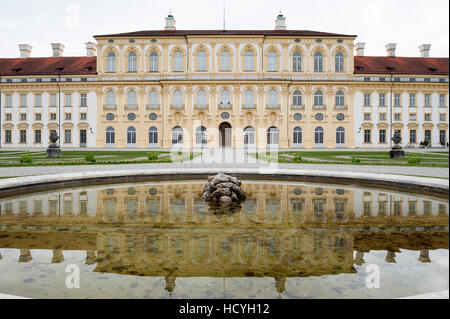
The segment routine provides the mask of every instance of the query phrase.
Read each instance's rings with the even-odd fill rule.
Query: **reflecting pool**
[[[449,256],[448,199],[379,189],[306,183],[243,180],[243,187],[249,198],[235,214],[214,214],[202,199],[204,181],[153,182],[84,187],[42,192],[0,199],[0,293],[36,298],[395,298],[446,290],[449,286]],[[79,270],[80,287],[70,289],[67,280]]]

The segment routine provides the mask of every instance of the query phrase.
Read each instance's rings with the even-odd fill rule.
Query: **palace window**
[[[343,108],[345,105],[345,95],[342,91],[338,91],[336,94],[335,98],[336,100],[336,107],[339,108]]]
[[[154,90],[151,90],[149,94],[149,104],[150,108],[158,108],[159,104],[158,97],[158,92]]]
[[[221,53],[220,60],[220,71],[231,71],[231,61],[230,52],[226,51],[222,51]]]
[[[51,113],[50,116],[50,120],[54,121],[57,120],[57,114],[55,113]]]
[[[25,130],[20,130],[20,143],[22,144],[27,143],[27,131]]]
[[[254,145],[255,143],[255,131],[253,127],[246,127],[244,130],[244,144],[245,146]]]
[[[401,107],[401,95],[399,94],[395,94],[394,97],[394,106],[397,107]]]
[[[344,54],[342,52],[338,52],[335,56],[335,72],[344,72]]]
[[[206,108],[207,104],[207,95],[205,90],[202,89],[197,92],[197,108]]]
[[[136,143],[136,129],[133,127],[129,127],[127,130],[127,144],[130,146],[134,146]]]
[[[72,143],[72,131],[70,130],[64,130],[64,143]]]
[[[394,120],[397,121],[401,121],[401,113],[395,113],[394,116]]]
[[[149,67],[149,72],[158,72],[159,64],[159,57],[157,52],[151,52],[150,56]]]
[[[225,89],[221,91],[220,100],[221,107],[222,106],[229,107],[231,104],[231,95],[229,91]]]
[[[379,143],[382,144],[386,143],[386,130],[382,129],[383,130],[379,130]]]
[[[20,106],[22,107],[26,107],[27,105],[27,95],[25,94],[21,94],[20,97]]]
[[[174,72],[183,72],[183,53],[180,51],[178,51],[174,53]]]
[[[80,97],[80,106],[82,107],[86,107],[87,105],[87,94],[81,94]]]
[[[114,109],[116,108],[115,101],[115,93],[112,91],[108,91],[106,97],[106,107],[109,109]]]
[[[65,106],[67,107],[71,107],[72,105],[72,94],[66,94],[65,97]]]
[[[416,118],[416,113],[410,113],[409,115],[410,121],[416,121],[417,117]]]
[[[267,68],[269,72],[276,72],[278,68],[277,65],[277,53],[273,51],[272,51],[268,53],[268,58],[267,62],[268,64]]]
[[[177,89],[177,90],[174,91],[173,96],[173,107],[176,108],[182,108],[183,106],[183,95],[182,91]]]
[[[379,116],[379,120],[382,121],[386,121],[386,113],[380,113]]]
[[[416,130],[410,130],[410,141],[408,142],[413,143],[417,143],[416,132]]]
[[[316,144],[320,145],[324,143],[324,131],[322,127],[317,127],[315,130],[315,144]]]
[[[364,96],[364,106],[369,107],[367,106],[371,106],[371,94],[369,93],[365,93]]]
[[[177,126],[172,131],[172,144],[174,145],[178,145],[176,144],[182,145],[183,143],[183,130],[181,127]]]
[[[301,108],[302,104],[302,95],[301,91],[298,90],[294,92],[293,97],[293,107],[296,108]]]
[[[22,121],[26,121],[27,117],[27,114],[25,113],[21,113],[20,116],[20,120]]]
[[[415,107],[416,105],[416,94],[410,94],[409,97],[409,106],[411,107]]]
[[[254,92],[251,90],[246,90],[244,94],[244,108],[254,108]]]
[[[113,145],[115,144],[115,131],[113,127],[108,127],[106,130],[106,144]]]
[[[244,54],[244,71],[253,71],[255,70],[254,61],[254,54],[251,50],[247,50]]]
[[[424,120],[427,121],[431,121],[431,114],[430,113],[426,113],[425,115],[424,113]]]
[[[196,144],[199,145],[207,145],[207,129],[204,127],[202,126],[196,129]]]
[[[37,121],[41,121],[42,120],[42,116],[41,113],[36,113],[35,116],[35,120]]]
[[[302,70],[302,57],[300,52],[296,51],[293,55],[293,72],[301,72]]]
[[[314,54],[314,72],[323,72],[323,56],[321,52],[319,51]]]
[[[116,56],[113,52],[109,52],[107,56],[107,73],[115,73],[116,71]]]
[[[207,71],[207,67],[206,52],[204,51],[199,51],[197,54],[197,71]]]
[[[431,95],[429,94],[425,94],[424,97],[424,106],[426,107],[430,107],[431,105]]]
[[[379,106],[386,106],[386,94],[382,93],[380,94],[379,95]]]
[[[156,127],[150,127],[149,130],[149,144],[153,146],[156,146],[158,143],[158,131]]]
[[[299,127],[295,127],[293,133],[293,141],[294,145],[298,145],[302,144],[302,129]]]
[[[314,106],[322,106],[324,105],[323,98],[323,94],[321,90],[319,90],[315,92],[314,97]]]
[[[55,94],[51,94],[50,97],[50,105],[48,106],[52,107],[56,107],[57,105],[57,101],[56,103],[57,97],[57,95]]]
[[[38,144],[41,143],[42,139],[41,138],[41,130],[35,130],[35,139],[34,143]]]
[[[35,97],[35,106],[38,107],[42,106],[42,95],[40,94],[36,94]]]
[[[87,120],[87,113],[80,113],[80,120],[84,121]]]
[[[270,145],[278,145],[279,141],[279,131],[277,127],[270,127],[267,132],[267,144]]]
[[[127,97],[127,108],[132,109],[136,109],[137,107],[137,95],[135,91],[133,90],[132,90],[128,92]]]
[[[371,130],[364,130],[364,143],[371,143]]]
[[[268,107],[271,108],[278,108],[278,92],[275,90],[270,90],[268,96]]]
[[[12,143],[12,131],[10,130],[5,130],[5,143],[8,144]]]
[[[445,113],[441,113],[440,115],[439,113],[439,119],[441,122],[445,122],[446,120],[446,114]]]
[[[445,94],[440,94],[439,97],[439,107],[446,107],[446,98]]]
[[[137,54],[133,51],[131,51],[128,55],[128,72],[131,73],[136,73],[137,71]]]
[[[345,129],[342,127],[338,127],[336,131],[336,144],[345,144]]]

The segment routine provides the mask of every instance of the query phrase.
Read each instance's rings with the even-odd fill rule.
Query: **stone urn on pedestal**
[[[393,137],[392,140],[395,144],[392,148],[390,152],[390,158],[404,158],[405,156],[404,150],[402,148],[399,144],[402,140],[401,136],[399,132],[396,132]]]
[[[52,131],[49,138],[52,143],[49,146],[47,150],[47,157],[56,158],[62,157],[61,156],[61,150],[59,145],[55,143],[59,140],[59,137],[55,131]]]

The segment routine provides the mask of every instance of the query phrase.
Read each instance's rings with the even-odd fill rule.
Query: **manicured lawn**
[[[46,152],[30,152],[32,163],[25,164],[20,162],[21,157],[28,154],[28,152],[14,151],[9,151],[5,152],[0,152],[0,167],[25,166],[38,166],[61,165],[81,165],[120,164],[143,163],[161,163],[184,162],[200,155],[200,153],[185,152],[181,153],[160,152],[138,151],[62,151],[62,156],[59,158],[47,158]],[[96,162],[87,162],[85,157],[88,155],[93,155]],[[154,158],[149,159],[149,153],[154,154]]]
[[[267,153],[249,154],[265,161],[284,163],[293,163],[336,164],[374,165],[413,166],[436,167],[449,167],[449,159],[448,152],[421,153],[407,152],[404,159],[391,159],[387,151],[374,152],[360,151],[326,151],[314,152],[316,151],[300,152],[287,151],[276,153]],[[409,157],[420,158],[420,163],[411,161]],[[301,161],[298,159],[301,155]]]

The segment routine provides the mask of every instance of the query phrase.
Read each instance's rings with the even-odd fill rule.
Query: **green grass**
[[[398,166],[435,167],[449,167],[449,158],[447,154],[446,155],[427,153],[422,153],[406,152],[404,159],[390,159],[388,151],[376,151],[372,152],[362,151],[311,151],[305,152],[284,151],[277,153],[269,153],[248,154],[259,159],[270,162],[287,163],[297,163],[296,159],[300,154],[302,159],[301,163],[314,164],[339,164],[362,165],[375,165]],[[409,160],[410,155],[421,159],[416,163]]]

